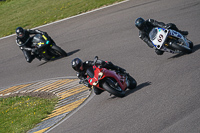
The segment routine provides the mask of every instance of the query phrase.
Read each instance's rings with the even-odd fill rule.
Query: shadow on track
[[[200,49],[200,44],[196,44],[198,45],[194,45],[193,49],[193,53],[194,52]]]
[[[81,50],[79,49],[72,51],[67,53],[67,56],[63,57],[59,57],[51,60],[50,61],[46,61],[39,65],[37,66],[41,66],[49,62],[52,62],[66,57],[70,56],[79,51]]]
[[[143,88],[147,86],[151,85],[151,82],[147,81],[149,82],[146,82],[139,84],[136,88],[131,90],[127,90],[126,93],[125,97]],[[118,97],[111,95],[113,96],[108,99],[111,99],[118,98]]]
[[[79,49],[72,51],[67,53],[68,55],[69,56],[70,56],[79,51],[81,50]]]
[[[178,53],[180,54],[177,54],[167,59],[177,58],[188,54]],[[196,44],[198,45],[194,45],[193,50],[192,48],[193,52],[191,54],[200,49],[200,44]]]
[[[178,53],[180,54],[177,54],[167,59],[171,59],[180,57],[185,55],[187,54],[182,53]]]
[[[149,82],[145,82],[138,85],[137,86],[135,89],[129,90],[126,91],[126,96],[127,96],[145,87],[151,85],[151,82],[147,81]]]

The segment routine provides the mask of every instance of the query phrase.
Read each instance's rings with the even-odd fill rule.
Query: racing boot
[[[28,56],[30,57],[25,57],[27,62],[30,63],[35,59],[35,56],[33,55]]]
[[[42,57],[38,56],[40,55],[35,55],[36,58],[40,61],[41,61]]]
[[[40,62],[42,58],[38,56],[36,57]]]

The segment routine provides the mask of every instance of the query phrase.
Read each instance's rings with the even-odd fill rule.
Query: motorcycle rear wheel
[[[55,53],[54,52],[55,56],[57,56],[63,57],[67,56],[67,53],[62,49],[58,46],[57,45],[53,45],[51,48],[53,49]]]
[[[128,79],[130,83],[129,87],[127,88],[131,89],[134,89],[137,85],[137,83],[135,79],[129,75],[128,78]]]
[[[190,49],[193,49],[193,42],[188,39],[187,39],[189,42],[188,41]]]
[[[192,53],[192,49],[191,48],[187,48],[184,46],[178,43],[174,43],[176,42],[172,43],[172,45],[171,46],[175,49],[182,51],[184,53],[188,54]]]
[[[124,97],[125,95],[125,90],[124,92],[118,84],[117,89],[115,86],[114,88],[114,83],[113,81],[113,85],[108,85],[110,84],[106,82],[106,81],[102,83],[102,85],[103,89],[104,89],[110,93],[116,96],[117,97]],[[109,80],[111,80],[110,78]]]

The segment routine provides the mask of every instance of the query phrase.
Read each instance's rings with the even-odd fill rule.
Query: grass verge
[[[8,0],[0,1],[0,31],[0,37],[6,36],[15,33],[15,29],[19,26],[23,27],[24,28],[32,28],[52,22],[58,20],[86,12],[90,10],[94,9],[117,2],[124,1],[122,0],[36,0]]]
[[[24,96],[20,97],[16,96],[18,97],[2,98],[0,98],[0,128],[2,133],[20,133],[25,132],[33,128],[36,124],[40,123],[42,119],[46,118],[53,110],[58,100],[58,98],[48,99],[43,99],[43,98]]]

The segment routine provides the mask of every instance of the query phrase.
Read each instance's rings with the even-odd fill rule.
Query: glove
[[[83,82],[85,81],[81,80],[80,79],[79,84],[83,84]]]
[[[85,86],[91,88],[91,86],[86,80],[84,83]]]
[[[89,83],[85,82],[84,84],[87,88],[89,85]]]
[[[32,53],[36,53],[37,52],[37,48],[33,48],[31,51]]]
[[[34,48],[30,50],[32,51],[30,52],[35,53],[36,49]]]
[[[101,64],[101,68],[105,67],[107,64],[105,61],[102,61]]]
[[[99,68],[104,68],[107,64],[105,61],[101,60],[97,60],[96,64],[94,65],[98,65]]]
[[[172,26],[170,24],[166,24],[164,27],[167,29],[168,29]]]

